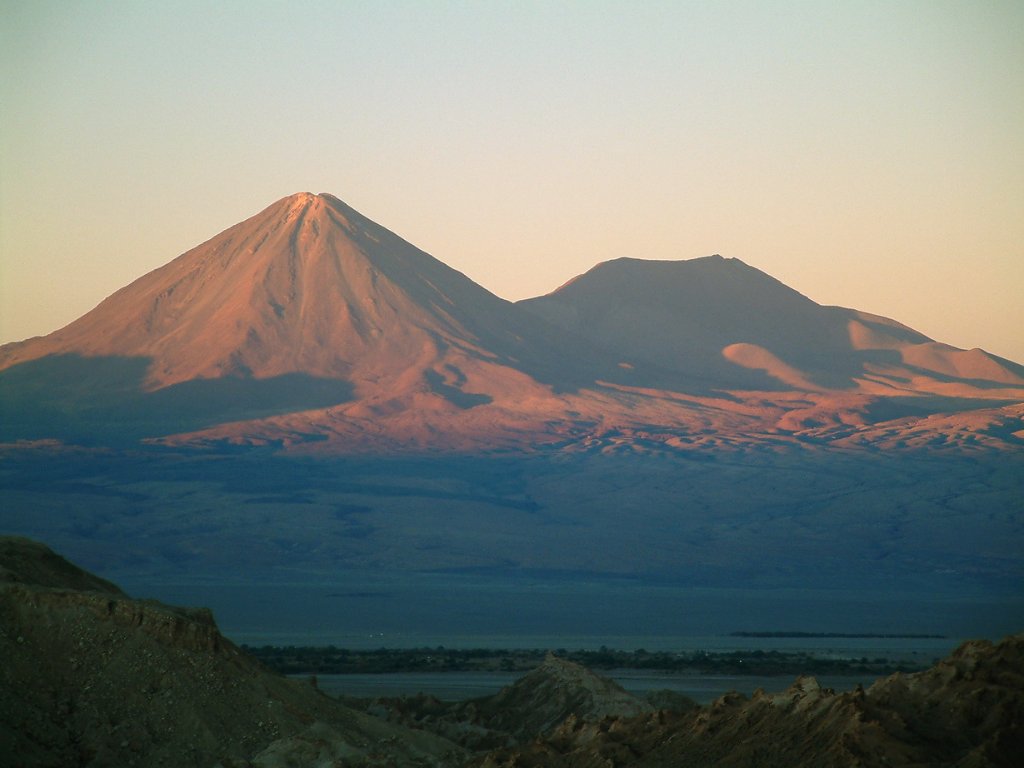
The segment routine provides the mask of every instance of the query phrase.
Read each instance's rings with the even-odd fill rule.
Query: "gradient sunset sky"
[[[744,260],[814,299],[893,317],[936,339],[1024,361],[1024,2],[1001,2],[526,2],[0,2],[0,343],[48,333],[78,317],[118,288],[291,192],[329,192],[506,299],[547,293],[600,261],[620,257],[683,259],[718,253]]]

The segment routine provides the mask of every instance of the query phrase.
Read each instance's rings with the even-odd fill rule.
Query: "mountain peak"
[[[310,210],[323,212],[329,209],[346,217],[354,214],[358,215],[356,211],[339,198],[329,193],[312,193],[304,190],[285,197],[270,205],[264,212],[277,211],[282,211],[287,215],[294,215]],[[364,217],[360,217],[366,222],[371,222]]]
[[[324,193],[299,192],[285,197],[268,207],[265,211],[274,211],[281,210],[287,215],[293,215],[300,214],[310,209],[321,211],[330,208],[338,209],[347,213],[353,210],[337,197]]]
[[[310,205],[321,201],[324,196],[319,194],[315,194],[310,192],[296,192],[281,199],[267,208],[272,209],[282,208],[287,211],[293,211],[300,210]]]
[[[239,421],[215,404],[246,399],[227,395],[240,386],[288,390],[273,409],[252,396],[244,413],[256,421],[274,414],[298,414],[293,404],[302,401],[304,417],[251,428],[334,435],[342,447],[351,434],[406,446],[434,440],[447,444],[544,441],[606,429],[662,423],[671,431],[691,428],[696,412],[667,392],[716,397],[719,392],[833,392],[845,404],[849,398],[927,393],[1010,400],[1024,389],[1024,370],[1007,362],[937,344],[889,320],[818,304],[741,260],[714,255],[680,262],[624,258],[602,263],[550,295],[512,305],[327,193],[300,192],[281,199],[115,293],[90,312],[52,335],[0,347],[1,377],[29,403],[40,400],[40,381],[53,382],[51,416],[72,409],[64,383],[73,379],[89,397],[109,397],[112,389],[156,404],[158,391],[185,384],[213,393],[202,408],[225,425]],[[784,422],[757,408],[773,428],[832,423],[815,413]],[[310,397],[292,398],[296,378],[320,388]],[[32,418],[21,416],[30,434],[40,434]],[[640,402],[616,388],[649,394]]]
[[[332,195],[301,192],[283,198],[117,292],[74,323],[46,337],[0,350],[0,369],[52,355],[136,359],[144,368],[147,392],[194,380],[265,379],[296,375],[347,382],[363,398],[386,393],[389,403],[426,393],[459,406],[491,399],[461,386],[473,386],[473,372],[508,389],[506,360],[522,365],[539,356],[523,342],[540,334],[527,330],[537,323],[455,270],[366,217]]]
[[[54,354],[133,356],[149,359],[148,386],[155,388],[190,380],[238,376],[264,378],[295,373],[348,380],[357,368],[369,368],[371,378],[393,368],[404,369],[431,349],[465,340],[467,331],[459,317],[462,308],[501,300],[330,195],[302,192],[283,198],[117,292],[86,315],[60,331],[11,351],[7,364]]]

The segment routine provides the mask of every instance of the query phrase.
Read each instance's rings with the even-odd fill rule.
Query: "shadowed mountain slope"
[[[0,584],[25,584],[40,587],[98,592],[120,597],[127,597],[117,586],[74,565],[42,544],[23,537],[1,536],[0,541]]]
[[[673,263],[622,259],[600,265],[548,296],[511,305],[328,194],[286,197],[120,290],[78,320],[50,335],[0,347],[0,441],[56,438],[76,443],[133,443],[145,438],[182,445],[268,445],[319,453],[516,450],[544,447],[599,449],[644,442],[676,449],[753,442],[806,434],[818,442],[849,437],[847,427],[1003,406],[1024,400],[1024,368],[978,350],[956,350],[887,319],[845,309],[823,307],[738,260],[713,257]],[[988,444],[1019,442],[995,410],[981,427]]]
[[[0,766],[191,766],[232,765],[289,765],[318,752],[345,759],[345,765],[461,765],[463,752],[452,743],[425,733],[408,731],[345,707],[309,686],[271,673],[220,635],[209,610],[178,608],[151,601],[132,600],[114,586],[70,564],[44,546],[22,539],[0,537],[0,650]]]
[[[979,350],[963,351],[936,342],[892,320],[852,310],[819,305],[780,282],[738,260],[714,256],[684,261],[653,261],[625,258],[603,263],[549,295],[519,302],[519,306],[617,353],[625,363],[656,362],[693,380],[709,381],[715,387],[815,390],[826,389],[871,389],[871,382],[899,389],[896,379],[933,377],[939,383],[958,379],[966,388],[997,386],[1024,387],[1024,368]]]

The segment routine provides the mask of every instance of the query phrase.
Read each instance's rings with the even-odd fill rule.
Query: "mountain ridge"
[[[0,346],[0,401],[12,421],[0,439],[62,438],[73,421],[79,436],[94,427],[172,445],[263,444],[320,451],[533,449],[645,438],[669,447],[714,432],[728,440],[769,440],[831,425],[872,426],[888,416],[976,411],[988,404],[997,409],[1024,399],[1024,367],[977,350],[959,350],[931,339],[895,321],[850,309],[822,306],[741,260],[712,256],[674,262],[624,258],[600,264],[547,295],[515,303],[507,302],[327,193],[300,193],[283,198],[114,293],[86,315],[48,336]],[[1002,430],[1010,446],[1017,430]]]

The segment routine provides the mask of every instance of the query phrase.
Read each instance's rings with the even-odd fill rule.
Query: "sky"
[[[329,192],[507,300],[544,294],[602,261],[614,258],[685,259],[720,253],[761,269],[820,303],[847,306],[894,318],[938,340],[1024,362],[1024,6],[1019,0],[804,2],[496,2],[64,2],[0,0],[0,343],[48,333],[82,315],[115,290],[285,196],[300,191]]]

